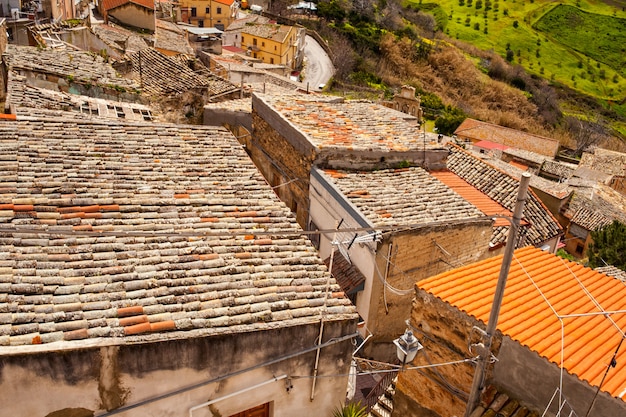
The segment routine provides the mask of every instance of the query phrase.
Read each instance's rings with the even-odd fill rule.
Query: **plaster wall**
[[[507,391],[523,402],[541,411],[545,410],[559,383],[561,373],[559,366],[540,356],[526,347],[508,337],[504,337],[493,374],[495,384]],[[563,376],[563,395],[568,405],[563,409],[567,416],[573,410],[577,416],[626,416],[626,401],[612,397],[607,393],[600,391],[597,397],[591,412],[587,414],[597,390],[586,382],[564,371]],[[555,405],[549,409],[552,415],[556,415],[559,406]],[[597,364],[602,367],[606,367],[606,364]]]
[[[250,113],[242,111],[233,111],[208,108],[204,108],[203,124],[213,126],[222,126],[226,125],[235,126],[242,126],[250,132],[252,129],[252,118]]]
[[[23,352],[14,347],[9,355],[6,348],[0,351],[0,401],[5,415],[24,416],[45,416],[54,413],[55,417],[75,416],[76,409],[82,409],[81,417],[113,411],[120,416],[186,416],[191,407],[270,380],[280,375],[305,376],[314,374],[315,350],[281,361],[276,359],[314,346],[319,332],[319,322],[294,327],[246,333],[218,335],[156,342],[130,342],[119,345],[104,345],[80,346],[61,351]],[[293,378],[288,382],[294,387],[287,392],[286,381],[272,382],[263,387],[217,402],[213,406],[199,409],[192,414],[197,417],[227,416],[270,401],[274,417],[291,417],[295,415],[330,415],[334,407],[345,399],[347,376],[323,377],[327,375],[348,374],[352,345],[349,339],[322,349],[314,397],[311,402],[312,378]],[[356,326],[355,320],[326,322],[323,341],[354,333]],[[270,361],[277,363],[256,367]]]
[[[324,181],[318,170],[314,168],[314,173],[311,177],[310,192],[310,215],[309,222],[313,222],[318,230],[334,230],[341,222],[341,228],[345,229],[367,227],[373,227],[361,214],[356,207],[343,197],[340,191],[331,183]],[[341,245],[348,254],[351,262],[361,273],[365,278],[364,289],[358,293],[356,300],[357,311],[366,324],[369,331],[370,309],[370,300],[373,296],[372,289],[375,270],[375,264],[376,252],[378,244],[372,241],[365,243],[352,244],[348,250],[348,244]],[[320,239],[319,255],[323,259],[328,258],[334,250],[337,250],[337,246],[332,244],[333,240],[342,241],[354,238],[354,233],[333,233],[331,234],[321,234]],[[362,337],[367,337],[367,332],[363,329]],[[363,236],[368,233],[363,232],[358,235]]]
[[[150,10],[143,7],[139,7],[131,3],[114,8],[108,11],[108,16],[112,17],[120,22],[124,24],[154,32],[156,27],[156,22],[154,10]]]

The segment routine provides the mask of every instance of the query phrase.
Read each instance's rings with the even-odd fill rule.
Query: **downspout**
[[[386,263],[384,279],[383,292],[383,298],[386,312],[388,315],[389,311],[386,296],[386,291],[388,274],[389,274],[391,254],[393,247],[393,242],[389,243],[387,258],[386,259],[387,263]]]
[[[324,324],[324,316],[326,312],[328,295],[330,284],[330,280],[332,272],[334,256],[335,250],[332,249],[329,263],[327,279],[325,292],[324,303],[320,315],[320,326],[318,338],[317,342],[318,346],[321,345],[323,336]],[[310,397],[310,401],[314,401],[316,383],[318,371],[319,361],[321,350],[319,347],[316,351],[316,356],[314,368],[312,384]],[[335,232],[332,243],[335,244],[336,240],[336,232]],[[336,230],[340,226],[336,224]]]
[[[189,417],[193,417],[193,411],[208,406],[212,404],[252,390],[274,382],[287,378],[287,374],[284,374],[279,376],[263,382],[240,390],[212,400],[203,403],[192,407],[189,410]]]

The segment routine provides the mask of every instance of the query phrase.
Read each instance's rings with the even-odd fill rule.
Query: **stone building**
[[[112,22],[127,26],[134,28],[145,30],[151,33],[155,33],[156,27],[155,4],[154,0],[103,0],[98,3],[99,10],[104,19],[105,23]]]
[[[367,101],[345,101],[340,98],[316,95],[285,95],[277,96],[255,92],[252,97],[252,120],[253,130],[250,145],[247,149],[255,163],[282,200],[295,212],[298,223],[304,228],[308,226],[309,212],[309,184],[312,167],[365,170],[392,168],[411,165],[437,169],[445,166],[446,150],[436,143],[432,135],[425,136],[418,128],[415,117]]]
[[[482,141],[488,141],[497,143],[551,157],[555,157],[559,149],[559,143],[557,140],[513,129],[473,119],[467,118],[459,126],[454,133],[459,139],[475,143]]]
[[[389,343],[405,330],[405,321],[410,315],[414,282],[458,266],[491,256],[489,243],[493,232],[492,219],[422,168],[416,167],[397,170],[359,171],[335,170],[313,168],[310,186],[310,230],[328,230],[317,238],[316,245],[345,292],[350,295],[365,326],[364,336],[373,335],[363,349],[364,356],[386,361],[395,361],[395,348]],[[345,264],[351,265],[363,278],[349,281],[350,274],[346,273]],[[329,232],[339,227],[339,232]]]
[[[626,414],[626,404],[623,398],[626,388],[626,352],[619,348],[623,339],[626,303],[626,287],[619,280],[533,247],[527,247],[515,250],[507,281],[492,349],[495,358],[488,367],[486,384],[492,384],[509,396],[516,398],[536,415],[568,415],[617,416]],[[489,316],[503,257],[494,257],[416,282],[416,296],[409,325],[424,347],[408,370],[400,374],[394,398],[394,415],[410,417],[463,415],[474,371],[472,362],[485,339],[481,335]],[[412,365],[426,367],[419,370],[409,370]],[[428,366],[441,363],[449,365],[434,367]],[[471,415],[482,415],[482,409]]]
[[[1,122],[0,199],[0,364],[2,414],[19,416],[170,415],[214,416],[249,415],[262,416],[327,415],[344,400],[358,316],[284,204],[278,200],[230,132],[223,128],[121,121],[73,119],[68,112],[46,117],[22,116]]]
[[[401,87],[401,92],[395,95],[391,101],[382,103],[387,107],[409,114],[415,117],[420,125],[423,121],[423,111],[421,107],[421,102],[420,97],[415,95],[415,88],[410,86],[405,85]]]

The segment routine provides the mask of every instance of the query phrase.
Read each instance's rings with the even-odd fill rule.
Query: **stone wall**
[[[394,399],[394,409],[393,416],[412,417],[434,417],[463,416],[466,406],[466,399],[455,391],[469,393],[475,368],[470,362],[420,370],[410,370],[400,373]],[[411,314],[411,325],[417,338],[424,347],[413,362],[413,366],[446,363],[477,356],[468,350],[471,335],[473,343],[478,341],[477,333],[471,330],[475,326],[485,329],[485,325],[429,293],[418,289]],[[497,331],[493,343],[493,351],[497,356],[503,336]]]
[[[315,150],[311,144],[303,138],[299,132],[277,114],[264,108],[253,97],[253,110],[252,114],[253,134],[252,145],[249,149],[250,156],[268,182],[275,190],[281,200],[287,204],[296,215],[296,219],[302,228],[306,229],[308,220],[309,200],[309,175]],[[285,135],[291,136],[289,141]]]
[[[155,33],[156,21],[154,11],[135,5],[132,3],[128,3],[128,4],[120,6],[108,11],[108,16],[118,21],[123,24],[142,29]]]
[[[388,343],[401,335],[406,327],[405,322],[411,315],[414,283],[420,280],[454,268],[484,259],[494,255],[488,250],[491,233],[491,220],[467,220],[453,224],[431,226],[391,236],[380,245],[376,257],[377,268],[373,280],[368,328],[375,334],[365,349],[365,355],[382,360],[393,361],[395,357],[395,348]],[[385,289],[382,281],[386,274],[389,285],[396,289],[412,291],[401,296],[390,289]]]
[[[113,410],[120,416],[186,416],[190,408],[272,379],[280,375],[305,376],[314,374],[315,350],[302,354],[297,353],[314,347],[319,333],[319,322],[310,324],[265,331],[181,338],[155,342],[123,340],[108,340],[108,344],[84,341],[64,350],[44,351],[45,345],[7,349],[0,351],[0,399],[3,415],[22,416],[52,416],[59,417],[100,415]],[[322,348],[314,397],[310,401],[312,378],[294,378],[272,383],[216,403],[193,412],[193,417],[227,416],[267,402],[272,402],[275,417],[291,417],[297,415],[331,415],[332,409],[345,400],[347,376],[323,377],[330,375],[345,375],[349,371],[352,348],[351,339]],[[326,322],[323,341],[354,333],[357,324],[353,321]]]

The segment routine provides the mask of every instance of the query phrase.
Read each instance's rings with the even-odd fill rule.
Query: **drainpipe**
[[[212,404],[241,394],[263,386],[283,379],[287,379],[287,374],[284,374],[279,376],[263,382],[226,395],[203,403],[192,407],[189,410],[189,417],[193,417],[193,411],[208,406]]]

